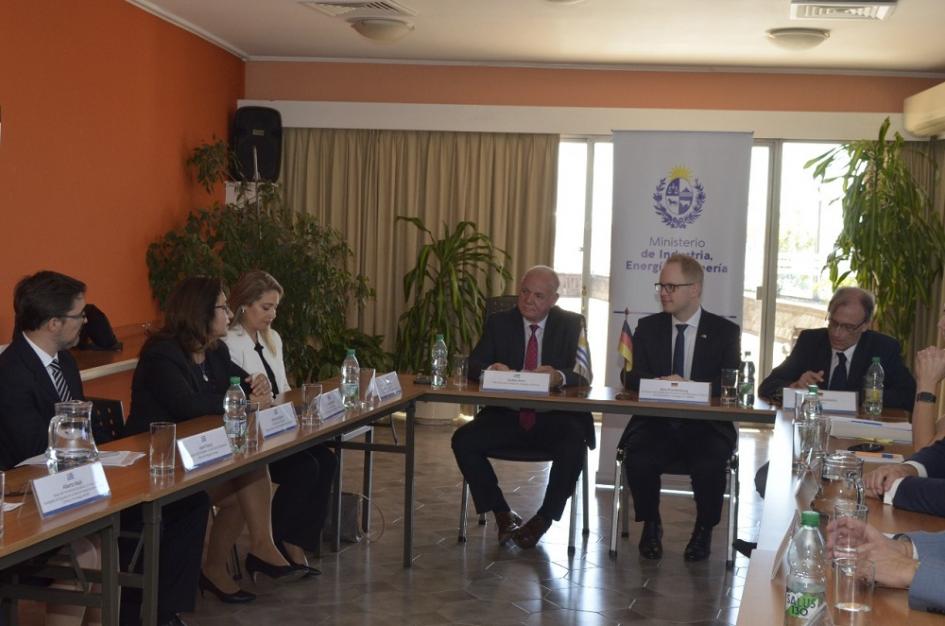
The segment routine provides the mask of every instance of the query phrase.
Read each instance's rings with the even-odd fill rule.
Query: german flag
[[[618,352],[624,360],[624,372],[631,372],[633,365],[633,355],[632,334],[626,314],[620,335],[618,345]]]

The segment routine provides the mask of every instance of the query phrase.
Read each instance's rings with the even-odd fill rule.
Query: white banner
[[[701,303],[705,309],[741,325],[748,190],[752,133],[699,132],[615,131],[610,292],[611,313],[608,327],[607,386],[620,386],[619,374],[624,361],[617,348],[625,319],[632,333],[641,317],[662,311],[654,286],[665,259],[675,253],[687,254],[698,260],[706,270]],[[601,459],[612,459],[627,416],[605,415],[601,446]],[[611,482],[613,476],[599,476],[599,481]]]

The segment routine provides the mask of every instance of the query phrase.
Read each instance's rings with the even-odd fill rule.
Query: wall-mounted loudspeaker
[[[258,171],[258,180],[274,182],[279,176],[281,157],[282,128],[280,111],[267,107],[245,106],[237,109],[234,120],[231,145],[236,154],[239,171],[232,174],[236,180],[254,181]]]

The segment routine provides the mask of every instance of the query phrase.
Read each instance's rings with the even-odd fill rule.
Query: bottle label
[[[785,604],[785,611],[788,617],[803,618],[811,617],[823,602],[823,598],[822,594],[816,594],[792,591],[788,590],[786,593]]]
[[[870,402],[878,403],[882,401],[883,390],[875,388],[867,388],[865,391],[865,401]]]

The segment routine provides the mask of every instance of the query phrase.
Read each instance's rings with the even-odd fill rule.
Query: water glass
[[[839,523],[841,519],[847,518],[859,521],[865,526],[868,520],[869,506],[849,500],[836,501],[834,506],[833,519],[837,523],[834,544],[834,552],[837,557],[852,557],[856,555],[857,549],[864,538],[862,532],[853,532],[851,528]]]
[[[261,437],[260,436],[257,417],[259,409],[259,403],[255,402],[247,402],[246,407],[246,447],[248,451],[254,451],[258,449]]]
[[[738,369],[721,369],[721,393],[720,404],[723,406],[734,406],[737,402],[737,391]]]
[[[451,369],[453,386],[461,390],[465,389],[467,382],[467,367],[468,359],[465,354],[455,354],[452,358]]]
[[[150,426],[149,461],[151,475],[162,475],[173,474],[175,469],[176,449],[176,424],[171,422],[152,422]]]
[[[374,380],[375,376],[375,368],[369,368],[361,367],[359,374],[359,404],[358,408],[363,411],[369,411],[375,409],[379,403],[379,398]]]
[[[317,383],[305,383],[302,387],[302,399],[301,424],[304,426],[310,426],[320,421],[319,406],[319,400],[323,389],[321,384]]]
[[[839,558],[834,560],[834,588],[833,617],[835,626],[866,626],[870,623],[873,601],[873,594],[875,583],[875,567],[873,561],[863,558]]]
[[[793,466],[796,473],[802,473],[810,468],[811,461],[816,449],[818,440],[819,426],[815,420],[800,419],[794,421],[793,426],[794,431],[793,444]]]
[[[807,394],[806,390],[796,389],[798,390],[794,390],[794,419],[797,421],[804,418],[803,409],[803,402]]]

